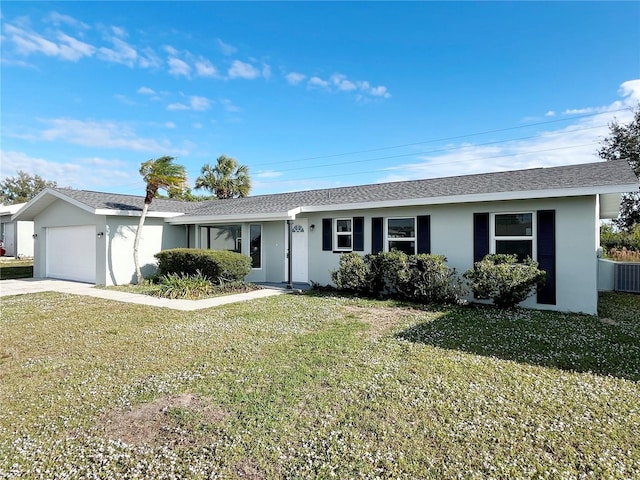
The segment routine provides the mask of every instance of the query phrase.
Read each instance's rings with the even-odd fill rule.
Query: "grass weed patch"
[[[600,317],[489,308],[434,308],[332,295],[283,295],[191,313],[54,293],[4,297],[0,333],[0,478],[331,478],[639,478],[640,466],[640,393],[637,350],[640,327],[638,296],[609,294],[602,297]]]

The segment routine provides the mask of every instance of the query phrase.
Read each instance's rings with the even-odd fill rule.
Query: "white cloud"
[[[176,124],[173,122],[172,122],[169,121],[164,123],[164,126],[169,129],[172,129],[176,128]]]
[[[167,106],[167,110],[173,111],[184,110],[189,110],[189,106],[186,105],[181,103],[172,103]]]
[[[313,76],[308,80],[307,85],[311,87],[326,88],[329,86],[329,82],[322,79],[316,76]]]
[[[205,97],[197,96],[190,96],[187,103],[175,102],[177,103],[172,103],[167,106],[167,110],[174,111],[187,110],[200,111],[204,111],[208,110],[211,106],[211,101]]]
[[[116,100],[125,105],[133,105],[137,104],[133,100],[126,96],[121,94],[114,94],[113,97]]]
[[[241,108],[237,107],[239,106],[234,105],[232,101],[228,99],[224,99],[220,100],[220,102],[224,107],[226,112],[232,113],[236,113],[241,112]]]
[[[378,97],[386,98],[390,98],[390,94],[385,86],[376,86],[378,87],[373,87],[369,89],[368,93],[373,96]]]
[[[116,37],[112,37],[108,40],[112,43],[112,48],[100,47],[98,51],[98,57],[103,60],[114,63],[125,65],[129,67],[133,67],[137,64],[138,56],[137,50],[129,44],[120,38]]]
[[[209,109],[212,103],[207,98],[198,96],[190,96],[190,105],[192,110],[199,111],[204,111]]]
[[[57,42],[48,39],[36,33],[10,24],[5,24],[5,31],[4,42],[8,41],[14,45],[18,54],[25,56],[36,53],[42,54],[52,57],[57,57],[63,60],[72,61],[77,61],[83,57],[93,55],[96,49],[91,45],[76,39],[60,32],[56,35]]]
[[[261,171],[254,174],[255,178],[277,178],[282,176],[283,172],[279,171],[269,170],[264,170],[266,171]]]
[[[438,146],[431,142],[432,148],[425,151],[416,151],[405,156],[416,156],[420,161],[403,163],[387,169],[390,173],[378,181],[391,181],[426,178],[540,167],[545,167],[592,162],[600,160],[596,153],[601,140],[609,134],[608,124],[615,119],[622,124],[632,120],[632,110],[637,104],[636,98],[640,97],[640,79],[623,83],[619,92],[623,98],[603,106],[592,106],[565,110],[583,116],[569,121],[563,126],[540,131],[540,125],[535,127],[537,131],[533,132],[524,124],[520,137],[483,143],[481,139],[476,143],[457,143]]]
[[[142,86],[137,91],[137,93],[151,96],[156,95],[156,92],[152,89],[148,87]]]
[[[102,121],[86,121],[68,118],[55,118],[42,121],[50,126],[37,133],[34,138],[46,141],[55,141],[95,148],[118,149],[151,152],[172,150],[168,142],[161,143],[154,139],[141,137],[127,124],[120,122]]]
[[[210,61],[205,59],[201,59],[195,63],[196,72],[198,76],[207,77],[218,77],[218,73],[216,68]]]
[[[551,110],[550,110],[545,113],[545,117],[554,117],[556,115],[555,111]]]
[[[625,98],[625,103],[634,106],[640,101],[640,79],[633,79],[625,82],[621,84],[619,91],[620,95]]]
[[[229,78],[233,78],[254,79],[258,77],[260,73],[253,65],[238,60],[234,60],[232,64],[228,71]]]
[[[232,55],[237,52],[237,48],[231,45],[227,44],[220,39],[216,39],[217,46],[224,55],[228,56]]]
[[[357,88],[355,84],[347,79],[345,75],[339,74],[333,74],[330,79],[333,84],[341,91],[352,91]]]
[[[349,79],[346,75],[339,73],[335,73],[326,80],[318,76],[312,76],[307,82],[307,87],[328,90],[334,92],[341,92],[354,93],[357,101],[370,101],[372,97],[387,99],[391,97],[387,87],[383,86],[372,87],[368,81],[354,81]],[[285,76],[290,85],[295,85],[301,82],[305,77],[302,73],[292,72]]]
[[[293,85],[297,85],[303,81],[306,77],[304,74],[296,72],[291,72],[286,75],[285,74],[285,78],[289,84]]]
[[[72,161],[59,162],[39,157],[31,156],[23,152],[11,151],[0,151],[0,157],[2,161],[0,165],[0,179],[15,175],[18,170],[24,171],[31,175],[39,175],[43,178],[50,181],[56,181],[60,187],[87,188],[101,189],[113,186],[114,178],[135,180],[139,176],[134,168],[129,167],[127,163],[117,159],[106,159],[98,157],[82,158]]]
[[[262,72],[262,76],[266,79],[269,79],[271,76],[271,69],[270,65],[266,64],[263,64]]]
[[[184,61],[177,58],[173,57],[169,58],[167,62],[169,66],[169,73],[176,76],[184,76],[189,77],[191,71],[191,67]]]
[[[56,26],[59,26],[64,24],[75,27],[83,29],[89,29],[88,25],[70,16],[62,14],[54,11],[48,15],[47,20]]]

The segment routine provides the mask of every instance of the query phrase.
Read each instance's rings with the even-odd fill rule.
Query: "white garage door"
[[[95,283],[96,279],[96,229],[94,225],[88,226],[60,227],[47,227],[46,238],[46,276],[49,277],[91,283]]]

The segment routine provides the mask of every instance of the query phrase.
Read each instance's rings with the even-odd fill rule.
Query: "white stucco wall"
[[[484,212],[496,213],[521,212],[552,209],[556,211],[556,283],[557,305],[543,305],[535,303],[535,295],[523,302],[523,306],[564,311],[574,311],[595,314],[597,310],[597,229],[595,196],[567,198],[500,202],[493,202],[370,210],[334,212],[308,215],[310,225],[315,223],[316,227],[309,235],[309,266],[310,280],[322,284],[331,284],[329,271],[338,268],[340,254],[322,251],[322,218],[364,216],[364,233],[365,253],[371,252],[371,217],[384,217],[431,215],[431,253],[446,255],[449,266],[456,268],[460,275],[473,266],[473,214]]]
[[[135,282],[136,278],[133,257],[133,248],[136,232],[138,227],[139,217],[123,217],[107,216],[106,221],[106,230],[103,239],[104,265],[105,263],[104,276],[101,282],[106,285],[125,284]],[[155,272],[158,265],[154,255],[162,250],[186,246],[186,233],[184,227],[165,224],[161,218],[146,218],[142,233],[138,253],[140,266],[143,276],[147,276]]]

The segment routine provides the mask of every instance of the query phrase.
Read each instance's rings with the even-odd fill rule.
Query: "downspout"
[[[293,220],[288,219],[287,222],[288,247],[287,257],[288,265],[287,285],[286,288],[290,290],[294,289],[293,288],[292,275],[292,230]]]

